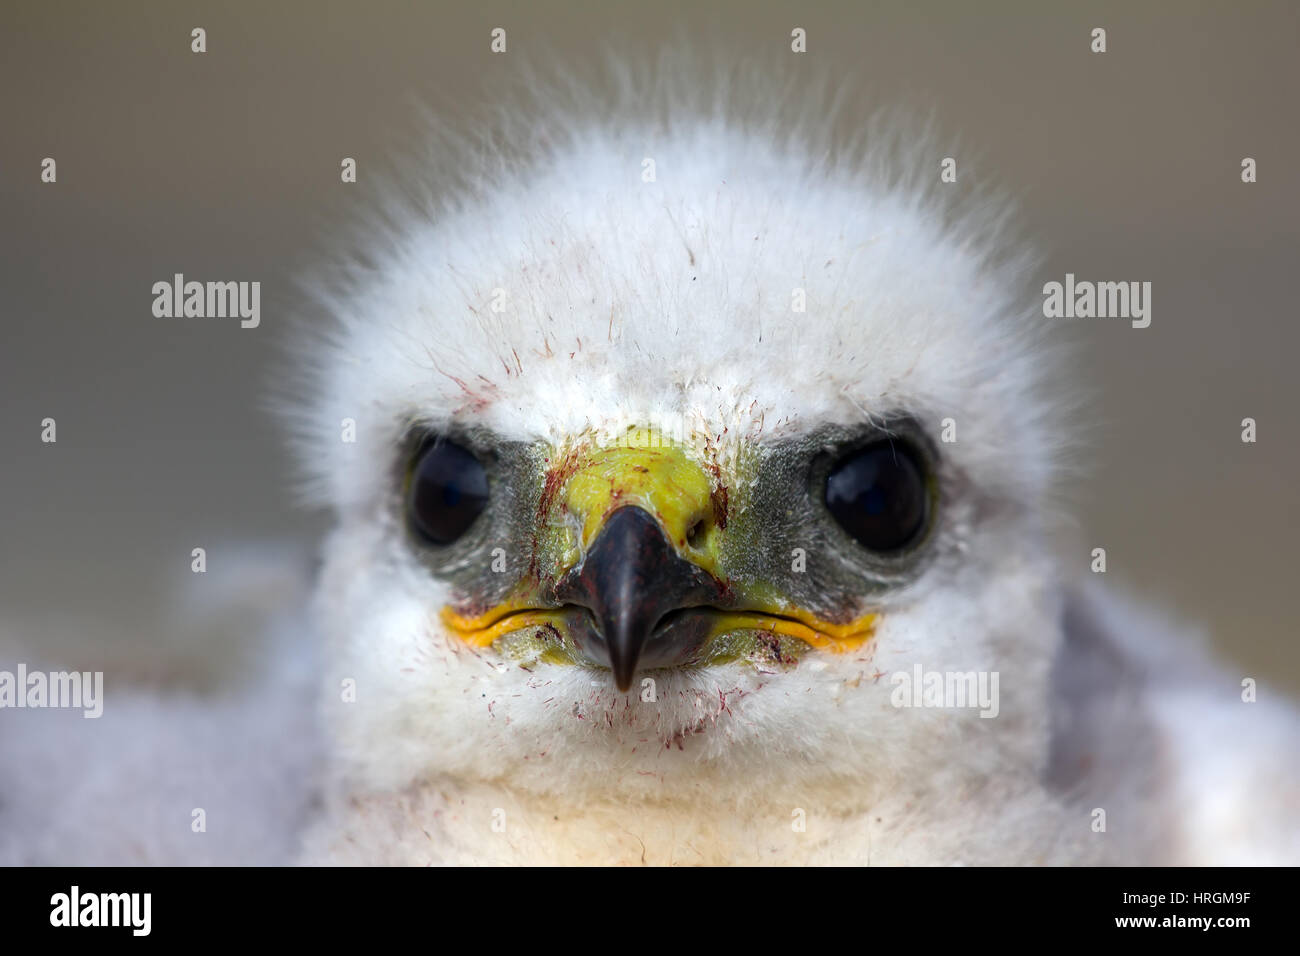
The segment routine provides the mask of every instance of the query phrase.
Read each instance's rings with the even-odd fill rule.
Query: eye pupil
[[[410,523],[418,534],[433,544],[447,545],[462,537],[486,506],[488,495],[487,476],[482,464],[470,451],[446,439],[431,437],[424,442],[416,455],[410,484],[409,509]]]
[[[913,542],[924,529],[928,510],[928,495],[923,471],[914,452],[902,442],[888,440],[875,443],[848,455],[833,468],[827,478],[825,496],[827,508],[840,525],[861,544],[874,551],[887,552],[898,550]]]
[[[865,509],[867,513],[874,516],[879,515],[885,510],[886,498],[885,494],[879,487],[872,487],[867,493],[864,499]]]

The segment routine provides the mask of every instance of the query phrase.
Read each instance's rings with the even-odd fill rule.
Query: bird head
[[[998,242],[999,206],[946,204],[937,184],[940,155],[866,136],[847,159],[822,162],[816,141],[702,120],[661,127],[598,124],[540,138],[523,162],[499,163],[455,202],[396,210],[370,239],[364,264],[342,263],[319,303],[336,321],[317,358],[293,425],[319,492],[336,511],[316,603],[331,649],[328,698],[341,766],[365,784],[386,788],[440,775],[507,782],[540,790],[615,792],[740,793],[767,780],[885,780],[918,762],[961,761],[960,740],[1028,720],[1041,706],[1052,613],[1039,541],[1052,435],[1034,326],[1022,292],[1023,265]],[[1001,671],[1000,718],[896,706],[896,673]]]

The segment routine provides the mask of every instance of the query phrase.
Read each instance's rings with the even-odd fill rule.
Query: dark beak
[[[631,686],[639,664],[654,667],[678,663],[701,645],[708,634],[705,620],[684,621],[678,626],[666,626],[665,617],[680,609],[718,604],[723,590],[717,581],[701,568],[681,557],[657,520],[648,512],[636,506],[623,506],[609,515],[581,563],[556,584],[555,597],[560,601],[589,609],[594,626],[578,639],[589,659],[610,666],[618,690],[626,692]]]

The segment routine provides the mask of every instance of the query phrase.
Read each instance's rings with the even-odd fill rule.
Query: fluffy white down
[[[293,860],[316,792],[322,750],[314,697],[320,665],[317,641],[305,624],[303,610],[310,587],[309,561],[293,543],[212,547],[213,564],[186,589],[179,589],[159,629],[180,636],[165,648],[154,647],[105,664],[100,717],[85,719],[82,709],[2,709],[0,719],[0,866],[273,865]],[[30,625],[19,629],[0,620],[0,671],[84,669],[83,660],[41,651],[50,635]],[[160,670],[174,686],[161,690]],[[82,629],[92,634],[96,622],[85,621]]]

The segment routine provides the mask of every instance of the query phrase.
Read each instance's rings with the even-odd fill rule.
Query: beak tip
[[[635,675],[635,667],[615,666],[613,670],[614,681],[615,685],[620,692],[626,693],[631,689]]]

